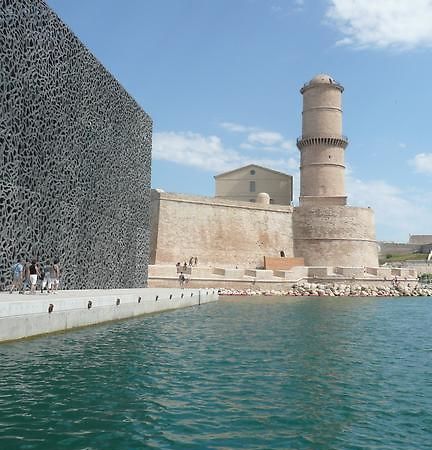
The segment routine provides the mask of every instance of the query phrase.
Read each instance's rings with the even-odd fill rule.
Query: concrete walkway
[[[84,290],[71,290],[48,294],[39,292],[35,294],[0,293],[0,342],[54,332],[132,317],[202,304],[218,300],[217,290],[213,289],[148,288],[140,289]]]

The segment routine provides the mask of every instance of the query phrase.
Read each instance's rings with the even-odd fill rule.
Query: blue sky
[[[47,0],[47,2],[154,120],[152,186],[167,191],[211,196],[215,194],[213,175],[252,162],[293,174],[297,187],[299,155],[294,142],[301,132],[301,102],[300,87],[318,73],[329,73],[344,86],[344,133],[351,140],[346,152],[348,202],[353,206],[371,206],[376,211],[377,239],[405,242],[410,234],[432,234],[432,146],[430,137],[432,94],[432,0],[426,0],[246,0]]]

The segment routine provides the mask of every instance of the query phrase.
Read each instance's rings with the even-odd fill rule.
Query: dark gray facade
[[[141,287],[146,285],[149,248],[149,228],[152,120],[42,0],[0,0],[0,287],[5,287],[10,281],[10,267],[18,255],[44,261],[59,256],[62,272],[62,285],[68,288],[84,288]]]

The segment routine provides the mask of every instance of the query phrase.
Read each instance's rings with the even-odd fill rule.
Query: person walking
[[[179,283],[181,288],[183,288],[185,281],[185,275],[184,277],[183,272],[181,272],[179,276]]]
[[[51,266],[48,260],[47,262],[44,266],[44,277],[41,284],[41,288],[42,290],[46,289],[49,294],[52,288],[51,273]]]
[[[30,289],[30,271],[29,273],[30,262],[28,258],[26,258],[26,260],[24,264],[23,277],[23,293],[28,289]]]
[[[59,287],[60,270],[59,263],[59,259],[55,258],[51,267],[50,277],[51,277],[52,292],[55,293],[55,292]]]
[[[20,294],[24,293],[23,292],[23,283],[24,267],[22,263],[21,262],[21,258],[19,255],[17,258],[17,262],[12,266],[11,270],[12,278],[12,282],[10,290],[11,295],[15,287]]]
[[[38,262],[38,266],[40,274],[40,290],[42,294],[44,292],[42,291],[46,288],[47,284],[47,277],[46,268],[42,262]]]
[[[30,287],[30,292],[31,294],[35,294],[36,284],[37,284],[38,276],[40,276],[40,273],[38,265],[36,259],[32,259],[31,263],[29,267]]]

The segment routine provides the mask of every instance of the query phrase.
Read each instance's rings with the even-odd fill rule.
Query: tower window
[[[249,191],[252,192],[256,192],[256,188],[255,181],[250,181]]]
[[[256,173],[254,169],[252,169],[251,171],[250,169],[250,174],[252,175],[256,175],[254,174]]]

